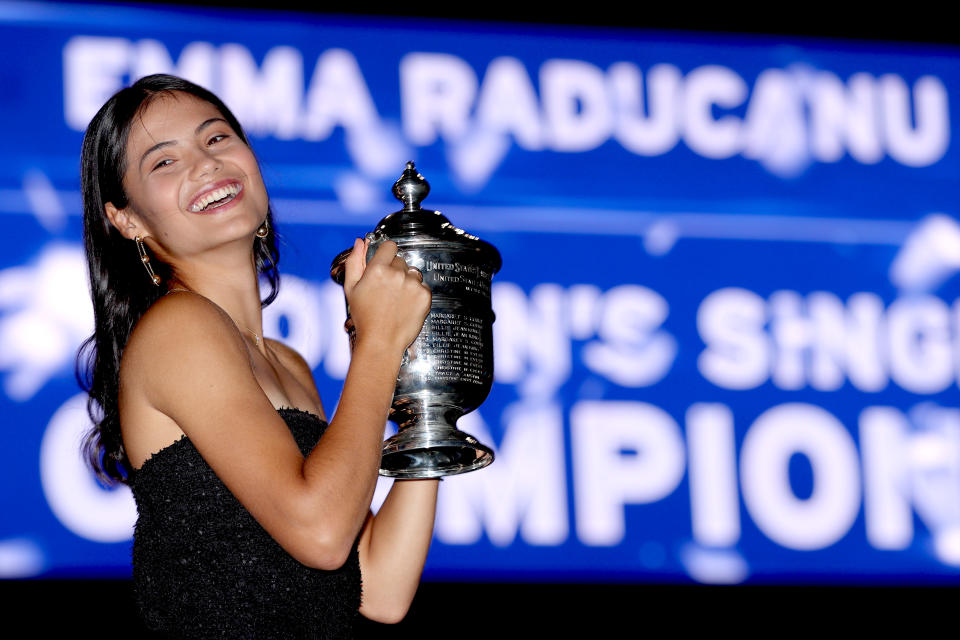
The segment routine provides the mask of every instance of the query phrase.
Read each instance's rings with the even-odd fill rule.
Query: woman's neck
[[[178,276],[171,281],[169,289],[183,289],[195,292],[209,299],[225,311],[235,323],[243,334],[254,342],[256,347],[263,350],[262,310],[258,274],[251,255],[244,260],[234,261],[191,260],[189,264],[175,269]]]

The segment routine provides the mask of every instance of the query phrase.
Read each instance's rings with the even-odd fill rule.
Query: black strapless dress
[[[138,510],[133,547],[133,574],[138,604],[148,627],[178,638],[352,638],[361,600],[361,578],[356,543],[344,566],[332,572],[309,568],[293,558],[260,526],[209,467],[186,436],[153,455],[129,479]],[[314,447],[328,425],[316,415],[295,409],[279,409],[279,414],[290,428],[304,456]]]

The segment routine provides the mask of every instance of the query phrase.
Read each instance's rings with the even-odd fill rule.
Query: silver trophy
[[[413,162],[408,162],[405,170],[393,187],[393,194],[404,204],[403,209],[384,217],[367,237],[369,241],[368,262],[383,241],[394,240],[408,265],[419,269],[432,292],[432,306],[419,335],[404,353],[389,418],[399,426],[398,433],[384,442],[380,475],[399,478],[431,478],[469,472],[489,465],[495,457],[491,449],[455,427],[459,417],[477,408],[488,397],[493,378],[491,280],[502,264],[500,254],[494,246],[452,225],[440,212],[421,209],[420,202],[429,194],[429,185],[416,170]],[[342,286],[348,249],[334,258],[330,276]],[[355,334],[348,304],[346,328],[353,345]]]

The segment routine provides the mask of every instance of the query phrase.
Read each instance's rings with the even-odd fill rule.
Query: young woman
[[[277,249],[268,198],[255,157],[237,120],[216,95],[174,76],[154,74],[115,94],[91,121],[84,140],[82,162],[85,238],[97,328],[82,352],[95,427],[86,443],[93,465],[104,478],[130,484],[139,508],[133,554],[135,588],[147,625],[173,635],[192,637],[329,637],[349,635],[357,612],[379,622],[399,621],[405,614],[418,584],[432,532],[437,481],[397,481],[376,517],[368,511],[377,479],[382,434],[403,352],[416,337],[430,306],[430,291],[388,242],[366,264],[364,243],[357,239],[346,265],[345,291],[356,328],[356,341],[338,409],[329,426],[308,365],[292,348],[263,337],[261,308],[275,298]],[[257,283],[263,273],[271,287],[263,299]]]

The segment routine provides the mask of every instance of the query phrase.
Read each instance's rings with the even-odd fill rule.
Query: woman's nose
[[[198,150],[196,159],[193,166],[193,171],[194,177],[198,178],[219,171],[222,166],[221,161],[213,154],[205,150]]]

